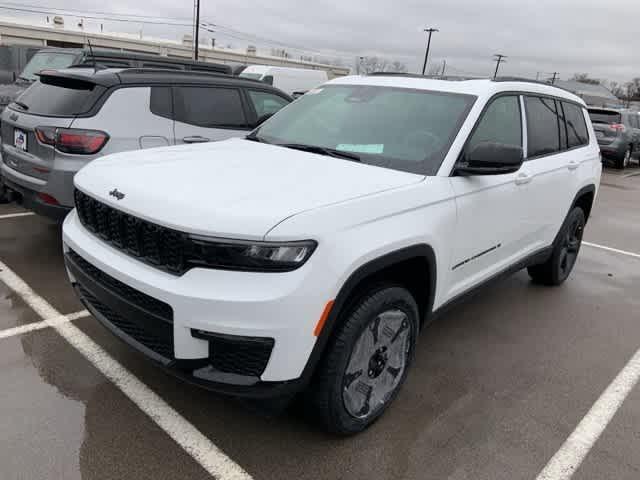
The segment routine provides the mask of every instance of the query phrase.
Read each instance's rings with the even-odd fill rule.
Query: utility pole
[[[428,41],[426,49],[425,57],[422,71],[422,75],[425,75],[426,68],[428,60],[428,58],[430,47],[432,33],[437,32],[439,32],[439,30],[434,28],[429,28],[423,30],[428,33]]]
[[[496,68],[494,74],[494,79],[496,78],[498,73],[499,67],[502,62],[506,62],[505,58],[509,58],[507,56],[500,54],[495,54],[494,57],[494,61],[496,61]]]
[[[444,59],[443,62],[443,64],[441,76],[444,76],[446,68],[446,59]]]
[[[558,75],[559,75],[559,72],[553,72],[553,76],[551,80],[551,84],[554,85]]]
[[[194,45],[194,60],[198,60],[199,39],[200,19],[200,0],[195,0],[195,23],[194,28],[195,26]]]

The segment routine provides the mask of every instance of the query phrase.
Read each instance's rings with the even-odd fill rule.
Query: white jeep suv
[[[583,100],[559,88],[512,79],[452,81],[393,75],[338,78],[310,92],[275,115],[245,139],[115,154],[93,162],[75,176],[75,209],[66,219],[63,232],[65,257],[71,283],[91,313],[113,333],[178,376],[226,394],[256,398],[285,397],[304,389],[315,412],[329,430],[345,434],[361,431],[377,419],[396,396],[412,362],[420,329],[447,305],[500,274],[527,268],[534,282],[557,286],[567,279],[575,263],[602,172],[598,145]]]

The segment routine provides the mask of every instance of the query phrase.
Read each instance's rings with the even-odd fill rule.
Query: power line
[[[152,20],[119,18],[102,16],[94,16],[90,14],[70,13],[69,12],[61,13],[55,11],[60,9],[45,10],[34,8],[25,8],[0,5],[0,9],[14,11],[29,13],[49,14],[58,15],[65,15],[77,18],[85,18],[97,20],[143,24],[154,24],[159,25],[180,26],[191,27],[193,23],[183,23],[165,22]]]

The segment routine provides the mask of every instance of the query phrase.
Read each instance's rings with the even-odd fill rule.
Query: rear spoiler
[[[119,78],[115,75],[94,76],[90,77],[88,76],[66,71],[48,70],[43,70],[35,74],[43,84],[51,85],[80,90],[91,90],[96,86],[109,87],[120,83]]]

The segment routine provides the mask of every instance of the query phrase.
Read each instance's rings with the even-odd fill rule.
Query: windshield
[[[243,72],[238,76],[245,78],[257,80],[260,80],[262,76],[262,74],[252,73],[247,73]]]
[[[36,74],[45,69],[61,69],[69,67],[73,62],[75,55],[76,54],[59,52],[40,52],[35,54],[27,64],[19,76],[20,79],[31,81],[35,81],[37,79]]]
[[[356,85],[332,85],[313,90],[289,105],[255,131],[254,136],[263,141],[276,144],[303,144],[355,153],[363,163],[427,175],[435,175],[475,100],[475,96],[412,89]]]

